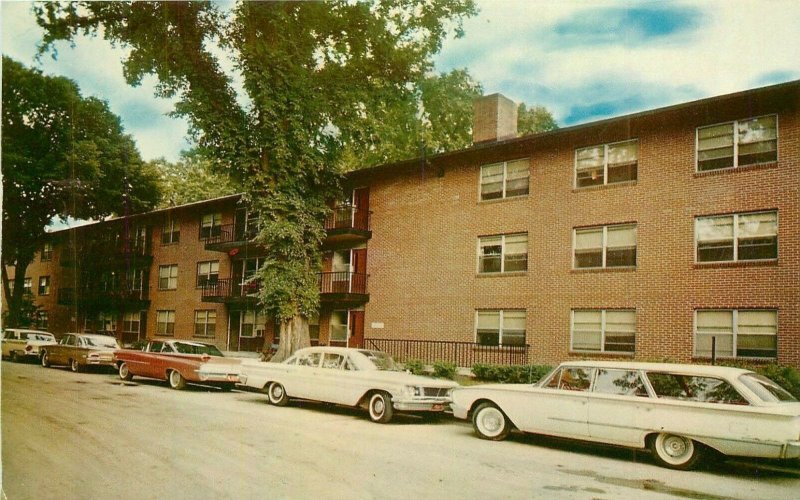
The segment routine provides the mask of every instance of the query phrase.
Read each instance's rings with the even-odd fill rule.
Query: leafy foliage
[[[210,161],[193,152],[185,152],[177,163],[170,162],[162,158],[149,162],[152,167],[159,172],[162,197],[159,208],[186,204],[233,194],[241,191],[228,176],[213,171]]]
[[[456,375],[457,371],[457,367],[455,363],[444,361],[439,361],[433,363],[434,376],[438,378],[454,379]]]
[[[552,370],[552,366],[542,365],[500,365],[476,363],[471,368],[474,375],[477,379],[487,382],[514,383],[535,383]]]
[[[105,102],[93,97],[83,98],[76,83],[66,78],[46,76],[7,57],[3,57],[2,108],[3,220],[2,253],[4,292],[9,299],[9,322],[20,321],[21,295],[26,268],[46,238],[46,227],[54,217],[99,218],[115,213],[134,213],[152,209],[159,197],[156,171],[143,163],[132,139],[124,133],[118,117],[111,113]],[[14,294],[10,294],[6,266],[16,266]]]
[[[518,109],[518,131],[519,135],[524,135],[549,131],[558,129],[557,123],[550,112],[543,106],[539,105],[535,105],[528,107],[525,103],[521,103]]]
[[[404,369],[415,375],[425,375],[426,373],[425,363],[421,360],[417,359],[408,359],[404,364]]]

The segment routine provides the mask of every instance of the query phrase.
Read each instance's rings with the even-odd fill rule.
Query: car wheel
[[[388,423],[392,418],[394,412],[391,399],[391,395],[386,392],[380,391],[372,394],[369,399],[368,409],[370,418],[373,422],[380,423]]]
[[[480,438],[490,440],[497,441],[505,439],[510,432],[511,426],[508,419],[502,411],[492,403],[484,402],[477,407],[473,414],[472,422],[475,431]]]
[[[10,360],[13,362],[19,362],[19,357],[16,351],[12,351],[10,356]]]
[[[47,368],[51,366],[50,363],[49,356],[46,351],[44,351],[41,356],[41,366]]]
[[[77,360],[73,359],[74,360],[70,360],[70,368],[73,372],[77,373],[82,371],[83,367],[79,364]]]
[[[186,381],[184,377],[176,370],[171,370],[168,375],[169,384],[172,389],[179,390],[184,389],[186,385]]]
[[[125,362],[124,362],[119,365],[118,371],[119,375],[119,376],[122,380],[127,381],[128,381],[132,380],[133,376]]]
[[[665,467],[678,470],[690,470],[696,467],[699,463],[703,454],[703,448],[701,444],[697,443],[690,439],[683,436],[666,433],[660,433],[650,440],[650,448],[653,453],[654,457],[659,464]]]
[[[219,386],[222,391],[225,392],[229,392],[233,390],[236,384],[232,383],[224,383]]]
[[[288,403],[288,397],[283,386],[279,383],[275,382],[270,382],[268,389],[268,398],[270,403],[276,406],[286,406]]]

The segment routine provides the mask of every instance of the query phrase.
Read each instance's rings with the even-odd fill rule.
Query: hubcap
[[[277,400],[281,399],[283,395],[283,391],[281,386],[277,385],[274,385],[272,391],[273,399]]]
[[[479,418],[480,426],[489,434],[496,434],[502,427],[502,417],[498,411],[493,409],[487,409],[482,412]]]
[[[671,436],[666,438],[664,442],[663,448],[666,454],[673,458],[679,458],[683,456],[687,453],[688,446],[686,440],[678,436]]]
[[[378,397],[374,399],[373,404],[373,410],[376,415],[381,415],[384,411],[384,402],[382,398]]]

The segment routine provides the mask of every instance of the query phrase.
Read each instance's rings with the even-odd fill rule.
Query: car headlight
[[[406,386],[405,390],[406,394],[412,397],[419,397],[423,395],[423,392],[421,387],[413,386]]]

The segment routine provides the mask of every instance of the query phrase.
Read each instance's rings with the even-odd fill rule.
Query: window
[[[745,405],[750,404],[728,382],[715,378],[668,373],[648,372],[647,376],[658,398],[675,399],[709,403],[715,403]]]
[[[180,241],[180,226],[178,221],[174,219],[172,215],[167,215],[165,218],[161,236],[162,245],[177,243]]]
[[[697,152],[697,172],[739,167],[754,164],[777,161],[777,115],[772,115],[740,121],[736,121],[697,128],[696,148]]]
[[[49,295],[50,291],[50,276],[42,276],[39,278],[38,295]]]
[[[47,261],[51,261],[53,256],[53,247],[52,243],[44,243],[43,247],[41,252],[40,259],[43,262]]]
[[[593,370],[589,368],[575,367],[564,367],[554,373],[544,387],[555,389],[577,391],[588,391],[591,385]]]
[[[476,312],[476,343],[489,346],[524,346],[526,334],[526,312],[523,310],[480,310]]]
[[[777,259],[778,253],[778,222],[777,211],[727,215],[695,218],[696,262],[716,262]]]
[[[116,333],[117,327],[117,321],[116,314],[110,313],[100,312],[97,317],[97,321],[98,331],[102,332],[111,333]]]
[[[309,334],[312,344],[315,344],[319,342],[320,329],[319,320],[319,316],[314,314],[313,316],[309,316],[308,320],[309,326]]]
[[[572,332],[571,349],[575,351],[630,353],[635,353],[635,329],[636,323],[635,310],[615,310],[594,309],[590,310],[572,310]]]
[[[346,342],[348,339],[349,330],[348,319],[348,311],[334,311],[331,313],[329,329],[330,328],[329,338],[331,342]]]
[[[637,180],[638,156],[638,139],[610,144],[600,145],[577,149],[575,155],[575,187],[580,188],[604,185]]]
[[[480,175],[480,197],[481,201],[514,197],[527,195],[529,191],[530,158],[523,159],[481,166]]]
[[[606,394],[643,397],[649,397],[648,393],[642,380],[637,371],[629,371],[618,369],[606,369],[598,368],[592,392]]]
[[[478,273],[484,273],[522,272],[527,270],[527,254],[528,238],[527,233],[480,237],[479,240]]]
[[[126,312],[123,316],[123,331],[126,333],[140,333],[140,326],[141,316],[140,312]]]
[[[211,261],[199,262],[197,266],[197,287],[204,287],[207,285],[214,285],[218,281],[219,269],[219,260],[215,261]]]
[[[221,233],[221,222],[222,218],[221,213],[213,213],[211,214],[206,214],[202,216],[200,226],[200,231],[199,235],[200,239],[206,239],[219,236]]]
[[[715,343],[716,355],[722,357],[771,358],[777,358],[777,310],[740,310],[732,309],[730,310],[697,310],[695,321],[695,355],[701,357],[712,357],[712,339],[716,339]]]
[[[240,337],[244,338],[263,337],[266,323],[266,317],[263,312],[252,310],[246,310],[241,312]]]
[[[168,265],[159,266],[159,290],[173,290],[177,288],[178,264]]]
[[[574,269],[593,268],[630,267],[636,267],[637,243],[637,226],[633,224],[626,224],[577,229],[574,230]]]
[[[166,336],[173,336],[175,328],[175,310],[157,310],[157,335]]]
[[[26,294],[32,295],[32,278],[26,278],[24,279],[23,288],[23,293]]]
[[[194,335],[198,337],[215,337],[216,315],[216,310],[197,310],[195,313],[195,328]]]
[[[49,323],[49,315],[47,311],[38,311],[36,318],[36,326],[38,329],[47,330]]]

